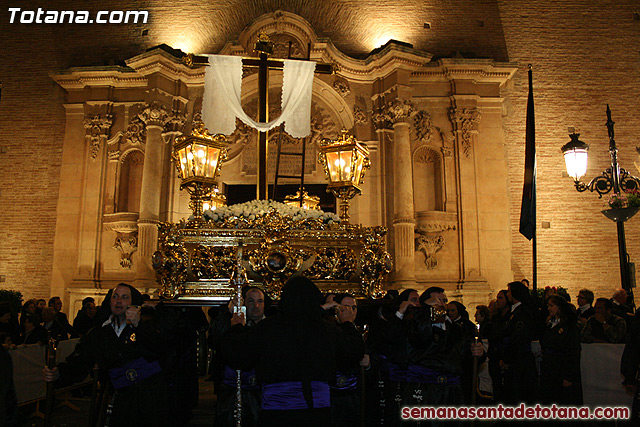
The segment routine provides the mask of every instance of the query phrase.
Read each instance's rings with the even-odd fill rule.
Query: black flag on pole
[[[528,77],[529,81],[529,87],[527,107],[526,126],[525,163],[525,171],[519,231],[529,240],[535,237],[536,231],[536,170],[535,147],[535,131],[534,104],[532,82],[532,72],[531,65],[529,65]]]

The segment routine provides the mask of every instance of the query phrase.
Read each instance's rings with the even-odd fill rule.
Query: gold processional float
[[[366,227],[349,223],[349,200],[361,192],[359,187],[370,164],[367,147],[344,130],[337,140],[322,139],[317,160],[323,165],[329,181],[328,189],[340,200],[340,216],[315,209],[305,209],[298,206],[305,204],[310,207],[318,203],[304,192],[302,202],[299,193],[281,203],[270,200],[259,200],[226,207],[224,196],[219,195],[216,180],[220,168],[227,157],[227,141],[225,135],[211,135],[202,124],[190,134],[177,138],[172,158],[182,179],[181,188],[189,192],[193,216],[179,223],[159,223],[159,248],[153,257],[153,265],[161,285],[160,296],[168,299],[199,302],[224,302],[237,295],[235,275],[244,268],[249,284],[261,287],[272,298],[279,299],[280,289],[290,277],[302,275],[314,281],[323,292],[349,292],[358,297],[382,297],[382,280],[392,267],[392,260],[385,246],[386,227]]]

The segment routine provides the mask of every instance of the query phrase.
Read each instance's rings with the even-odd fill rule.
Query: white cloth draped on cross
[[[313,80],[316,63],[311,61],[289,60],[284,60],[281,108],[282,113],[278,118],[267,123],[261,123],[252,119],[243,111],[241,102],[242,66],[242,58],[238,56],[214,55],[209,55],[209,66],[206,71],[203,103],[202,108],[202,119],[209,132],[213,134],[221,133],[227,135],[232,134],[236,127],[235,122],[236,117],[249,126],[262,132],[268,131],[285,122],[285,131],[294,138],[301,138],[310,135],[310,120]]]

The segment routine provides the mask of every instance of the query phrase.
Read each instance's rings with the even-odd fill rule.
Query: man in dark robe
[[[476,326],[469,319],[469,315],[464,305],[457,301],[452,301],[447,304],[447,315],[451,321],[462,329],[463,333],[463,340],[464,344],[461,362],[463,373],[461,377],[461,384],[464,396],[464,403],[470,404],[475,391],[472,391],[473,385],[473,370],[474,360],[471,351],[471,344],[475,342],[478,332]]]
[[[98,325],[97,310],[94,298],[90,297],[86,297],[83,301],[82,309],[78,313],[74,320],[73,325],[74,330],[80,337],[86,334],[89,330]]]
[[[247,370],[255,367],[257,379],[262,386],[262,409],[259,420],[259,426],[331,426],[329,381],[335,377],[337,362],[356,363],[363,358],[364,350],[362,339],[353,322],[355,315],[350,307],[340,306],[338,314],[342,324],[337,326],[323,319],[321,306],[323,299],[321,292],[308,278],[294,277],[282,288],[279,314],[265,319],[253,328],[246,328],[244,315],[235,313],[232,318],[232,327],[225,337],[222,347],[226,359],[232,363],[232,368]]]
[[[338,361],[336,375],[333,381],[330,381],[332,427],[350,427],[358,424],[360,419],[360,414],[359,379],[360,363],[367,368],[370,364],[368,354],[365,358],[359,362],[344,363],[347,361]],[[342,293],[335,296],[334,300],[339,304],[338,309],[342,306],[350,307],[357,314],[357,303],[354,297],[347,293]]]
[[[234,427],[236,423],[234,414],[237,400],[237,371],[230,367],[227,360],[220,358],[219,368],[216,374],[219,379],[216,389],[217,396],[215,418],[215,425],[222,427]],[[252,427],[257,425],[260,408],[260,387],[257,382],[255,369],[241,371],[242,426]],[[243,298],[246,309],[246,328],[254,327],[265,318],[265,309],[266,305],[264,292],[260,288],[253,286],[247,286],[242,291]],[[222,336],[227,333],[231,325],[232,313],[235,309],[235,304],[230,304],[229,309],[220,312],[212,330],[214,336],[212,340],[216,353],[221,354]]]
[[[463,355],[468,349],[465,342],[462,328],[446,316],[446,305],[447,299],[443,288],[433,287],[426,290],[420,297],[420,308],[410,317],[405,316],[403,320],[407,331],[408,343],[408,359],[407,380],[403,396],[402,406],[456,406],[463,403],[463,392],[461,386],[462,367],[461,362]],[[438,421],[433,420],[424,425],[438,425]]]
[[[175,425],[172,418],[175,411],[163,370],[163,364],[168,348],[167,341],[173,324],[171,320],[159,316],[151,321],[141,321],[139,306],[142,302],[141,294],[132,286],[122,283],[108,292],[103,303],[104,311],[110,313],[108,319],[81,338],[72,354],[62,363],[51,369],[44,367],[43,372],[44,381],[55,381],[55,387],[62,387],[84,380],[97,362],[102,378],[106,377],[115,391],[111,400],[112,409],[108,422],[111,427],[128,426],[168,426]]]
[[[532,403],[536,400],[537,385],[537,370],[534,356],[531,350],[531,342],[536,331],[534,307],[528,288],[520,282],[511,282],[508,286],[507,296],[511,306],[511,311],[508,315],[506,323],[501,336],[502,346],[501,359],[498,364],[504,371],[504,404]]]

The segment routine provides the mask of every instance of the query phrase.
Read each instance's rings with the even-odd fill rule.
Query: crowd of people
[[[123,283],[110,290],[100,307],[87,297],[71,325],[62,310],[61,298],[25,301],[20,318],[14,320],[0,305],[0,336],[5,346],[81,337],[72,355],[52,369],[43,368],[43,379],[60,388],[84,380],[97,363],[101,381],[109,390],[108,426],[125,426],[133,418],[138,425],[186,425],[198,397],[196,335],[208,327],[208,344],[211,350],[209,372],[217,398],[214,426],[236,426],[237,398],[241,398],[242,426],[306,425],[311,426],[358,426],[364,416],[365,425],[395,426],[403,424],[401,408],[409,406],[445,406],[538,403],[581,406],[582,398],[580,358],[582,342],[628,343],[621,364],[627,390],[637,393],[637,376],[640,363],[640,324],[624,290],[617,290],[611,298],[596,298],[590,289],[579,290],[574,307],[567,292],[546,287],[542,298],[535,299],[526,282],[512,282],[489,303],[475,307],[475,324],[471,321],[467,307],[457,301],[448,301],[444,289],[435,286],[422,291],[407,288],[400,293],[390,293],[365,314],[354,296],[347,293],[322,295],[312,281],[298,276],[284,286],[277,307],[258,286],[244,287],[241,308],[232,303],[210,310],[210,323],[200,308],[175,308],[150,303],[133,287]],[[493,396],[477,396],[477,364],[487,360],[493,387]],[[530,342],[539,340],[543,356],[538,369]]]

